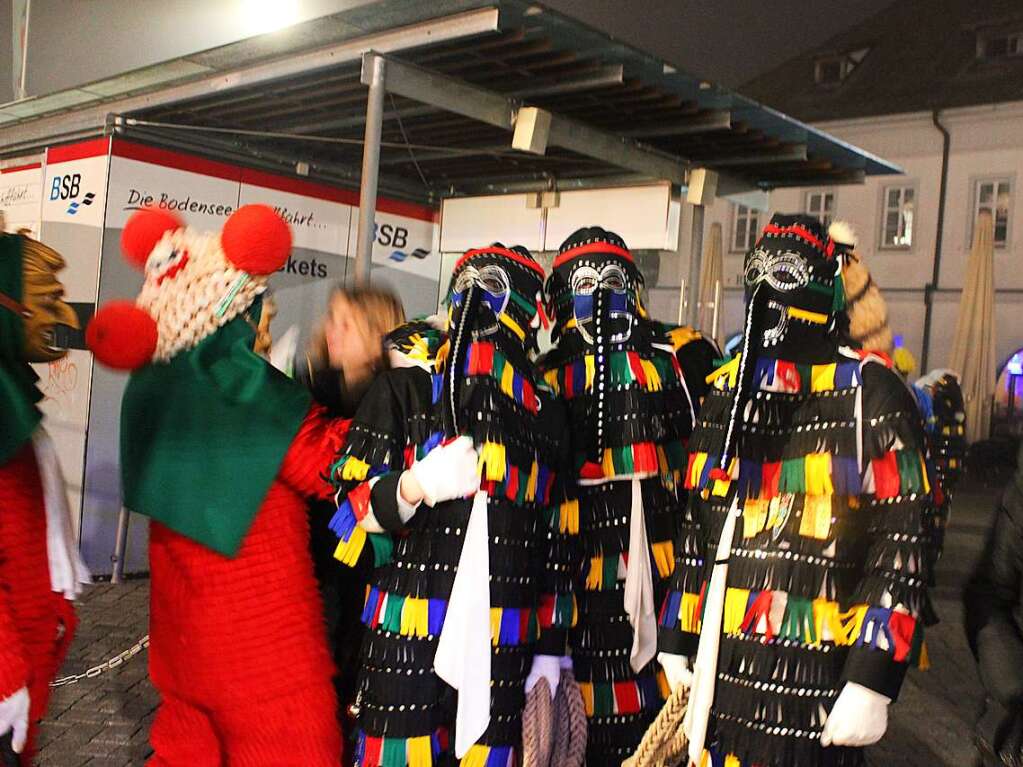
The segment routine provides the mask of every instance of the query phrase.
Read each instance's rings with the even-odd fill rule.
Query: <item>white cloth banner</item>
[[[634,477],[631,481],[632,487],[629,551],[629,555],[624,588],[624,603],[633,631],[633,642],[630,655],[630,666],[637,673],[656,656],[657,638],[656,607],[654,601],[652,571],[650,561],[650,551],[646,530],[640,479]]]
[[[489,727],[491,704],[490,697],[491,675],[490,587],[488,512],[487,492],[479,491],[474,498],[444,623],[439,640],[434,666],[438,676],[458,691],[455,734],[455,754],[460,760]]]
[[[91,583],[91,574],[82,559],[72,529],[65,482],[53,441],[41,426],[33,433],[33,441],[42,484],[46,517],[47,549],[51,587],[54,592],[62,593],[66,599],[73,600],[83,591],[82,584]]]
[[[689,744],[689,753],[690,764],[701,765],[711,710],[715,691],[729,559],[735,531],[737,517],[740,512],[736,498],[730,507],[716,552],[715,563],[707,593],[688,706],[683,725]]]

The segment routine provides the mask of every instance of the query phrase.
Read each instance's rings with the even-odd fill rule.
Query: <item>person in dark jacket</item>
[[[1021,450],[1018,469],[1005,490],[982,556],[964,591],[966,629],[970,646],[976,658],[986,697],[983,712],[977,724],[976,739],[981,765],[1023,765],[1023,633],[1018,616],[1023,606],[1023,450]]]
[[[315,400],[326,408],[332,417],[352,418],[376,375],[388,366],[383,344],[384,336],[406,321],[400,299],[388,291],[371,287],[346,288],[339,285],[332,291],[326,313],[307,350],[295,362],[296,377],[307,386]],[[323,604],[328,643],[339,671],[336,683],[340,716],[347,741],[350,729],[349,706],[354,701],[357,673],[357,653],[362,641],[363,626],[360,619],[366,587],[370,574],[368,566],[363,570],[340,567],[333,555],[336,543],[327,526],[337,508],[333,502],[313,503],[310,508],[311,549]]]

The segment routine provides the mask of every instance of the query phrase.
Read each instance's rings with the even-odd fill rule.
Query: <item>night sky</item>
[[[546,5],[598,27],[626,42],[642,48],[693,74],[733,88],[879,11],[896,0],[679,0],[543,0]]]

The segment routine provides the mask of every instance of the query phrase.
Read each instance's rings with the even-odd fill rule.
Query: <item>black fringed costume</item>
[[[907,667],[923,657],[923,625],[932,618],[927,592],[932,561],[930,529],[934,512],[923,428],[911,393],[884,357],[843,347],[842,245],[833,241],[814,218],[775,215],[746,261],[747,315],[743,352],[718,370],[690,442],[684,481],[699,528],[701,555],[679,563],[660,614],[660,651],[695,657],[708,606],[705,602],[719,540],[730,508],[737,517],[726,577],[716,678],[706,743],[712,766],[834,767],[863,764],[862,750],[820,745],[825,720],[846,680],[896,699]]]
[[[340,508],[331,525],[341,539],[336,556],[345,562],[357,559],[368,538],[378,562],[362,616],[368,633],[362,650],[355,763],[367,767],[423,767],[454,763],[456,692],[434,673],[434,664],[473,500],[450,501],[422,508],[404,526],[397,510],[396,491],[400,474],[442,441],[459,434],[471,436],[479,449],[483,487],[488,493],[491,660],[491,716],[489,728],[460,762],[475,767],[510,767],[518,761],[525,682],[537,643],[557,623],[549,577],[552,558],[544,513],[560,463],[565,423],[560,406],[542,382],[530,357],[542,311],[542,271],[525,249],[495,246],[466,253],[453,271],[447,333],[417,322],[395,332],[389,342],[409,366],[384,372],[366,396],[351,427],[347,448],[332,471],[340,485]],[[359,525],[370,508],[378,522],[395,536],[368,534]]]
[[[555,522],[560,532],[573,536],[572,548],[559,552],[566,557],[557,599],[567,604],[577,601],[578,623],[569,638],[573,667],[590,721],[586,765],[619,765],[635,749],[667,693],[654,658],[656,647],[656,608],[674,566],[677,542],[685,522],[679,484],[695,410],[718,351],[688,327],[669,330],[648,320],[639,301],[642,277],[619,236],[596,228],[577,231],[562,245],[547,287],[555,323],[555,347],[542,362],[546,380],[568,404],[575,483],[569,486]],[[626,580],[639,555],[647,559],[634,575],[650,584],[653,603],[647,622],[649,646],[632,661],[635,625],[628,612]],[[635,501],[640,500],[647,551],[630,551],[630,540],[637,540],[631,522]],[[691,526],[681,540],[694,543]],[[558,611],[567,618],[573,610]]]
[[[955,374],[947,370],[935,370],[914,382],[913,391],[923,416],[930,447],[930,453],[938,482],[934,493],[937,507],[933,532],[937,555],[943,549],[945,530],[950,514],[951,498],[963,473],[967,446],[965,435],[965,410],[962,390]]]

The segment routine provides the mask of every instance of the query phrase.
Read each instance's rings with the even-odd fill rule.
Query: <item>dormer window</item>
[[[869,48],[862,48],[853,51],[829,56],[819,57],[815,62],[815,82],[819,85],[831,86],[841,84],[864,59],[869,51]]]
[[[1002,30],[985,33],[978,36],[977,49],[977,59],[996,60],[1023,55],[1023,31],[1006,32]]]

